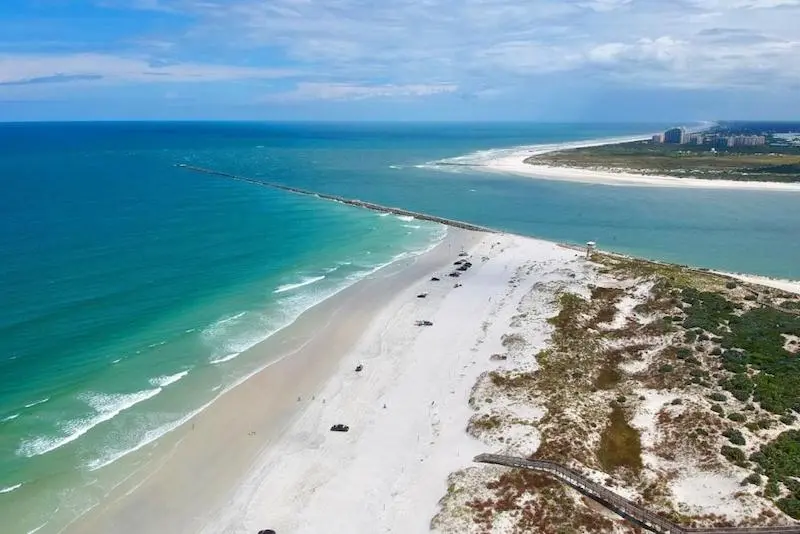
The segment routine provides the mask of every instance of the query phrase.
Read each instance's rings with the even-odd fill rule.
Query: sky
[[[1,0],[0,5],[0,121],[71,120],[506,120],[543,121],[677,121],[729,119],[800,119],[800,0]]]

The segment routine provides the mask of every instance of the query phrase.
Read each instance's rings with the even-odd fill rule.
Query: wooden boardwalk
[[[712,534],[777,534],[800,533],[800,524],[793,526],[755,527],[699,528],[682,527],[624,498],[601,485],[592,481],[575,471],[552,461],[542,460],[531,460],[503,455],[480,454],[473,461],[532,470],[544,473],[565,483],[617,513],[621,516],[635,524],[654,532],[665,534],[707,533]]]

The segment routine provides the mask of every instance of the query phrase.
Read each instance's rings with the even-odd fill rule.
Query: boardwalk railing
[[[543,460],[532,460],[502,455],[482,454],[475,457],[473,461],[532,470],[544,473],[556,478],[609,508],[628,520],[652,531],[664,534],[706,533],[711,534],[777,534],[800,533],[800,524],[793,526],[753,527],[697,528],[689,528],[680,526],[590,480],[576,471],[551,461]]]

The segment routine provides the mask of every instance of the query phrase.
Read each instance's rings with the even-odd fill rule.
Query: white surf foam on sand
[[[88,394],[83,398],[95,411],[95,416],[69,421],[63,424],[64,435],[55,437],[51,436],[40,436],[23,441],[17,452],[20,456],[31,457],[46,454],[70,443],[76,440],[98,425],[110,420],[126,410],[159,394],[163,389],[158,388],[127,394]]]

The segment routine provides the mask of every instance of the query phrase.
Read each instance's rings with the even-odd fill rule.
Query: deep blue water
[[[95,475],[176,426],[238,379],[269,362],[255,361],[242,351],[293,320],[303,310],[398,257],[422,251],[441,238],[443,228],[190,172],[174,166],[186,163],[468,221],[528,235],[569,242],[597,241],[604,248],[704,267],[800,279],[800,194],[601,186],[541,180],[466,170],[447,172],[426,164],[487,149],[646,133],[664,125],[382,124],[132,123],[0,124],[0,403],[0,518],[14,517],[8,532],[26,532],[49,521],[43,532],[92,504],[92,495],[80,491]]]

